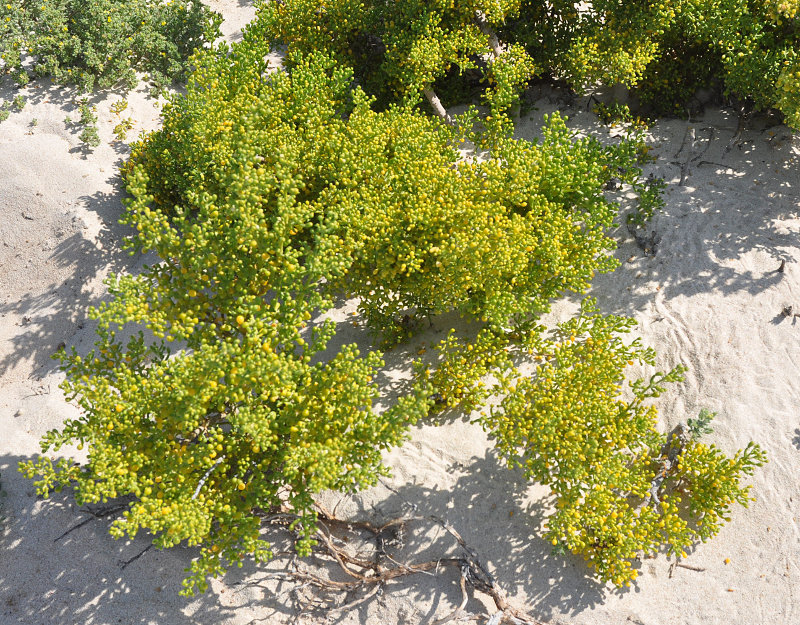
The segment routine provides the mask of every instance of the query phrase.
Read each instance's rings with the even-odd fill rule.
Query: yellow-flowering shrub
[[[134,163],[127,177],[131,198],[126,218],[139,232],[135,246],[157,252],[161,261],[137,276],[112,276],[108,287],[113,299],[92,313],[100,321],[96,349],[87,356],[63,355],[65,395],[79,400],[83,415],[44,437],[43,449],[56,451],[65,444],[89,445],[87,466],[45,458],[23,465],[27,475],[40,474],[39,493],[71,484],[80,505],[131,494],[137,499],[112,527],[113,536],[135,535],[140,528],[154,533],[156,546],[167,547],[183,542],[203,546],[185,590],[206,586],[205,578],[250,553],[258,559],[269,558],[269,546],[259,538],[260,511],[289,506],[299,515],[300,553],[309,553],[315,526],[312,495],[328,488],[348,492],[373,484],[382,472],[381,451],[402,442],[407,426],[427,413],[429,391],[421,387],[377,412],[376,369],[382,365],[379,353],[362,354],[350,345],[321,361],[315,360],[334,333],[333,321],[308,328],[311,316],[332,306],[320,284],[335,277],[347,255],[337,232],[316,209],[318,205],[297,197],[312,190],[300,183],[299,172],[309,173],[308,184],[335,186],[336,137],[348,131],[339,111],[350,82],[349,72],[316,66],[299,67],[292,78],[279,73],[264,81],[247,56],[249,79],[238,94],[239,125],[221,134],[222,146],[206,155],[215,168],[196,172],[182,204],[163,207],[150,194],[148,168]],[[162,135],[174,134],[173,124],[202,96],[215,125],[229,104],[207,80],[219,80],[199,72],[186,97],[169,110]],[[118,325],[141,324],[158,340],[149,344],[139,335],[124,343],[116,335]],[[310,132],[284,103],[302,106],[321,134]],[[172,157],[194,157],[187,144]],[[324,143],[326,114],[331,125],[330,143]],[[335,161],[322,167],[324,153]],[[212,143],[192,145],[200,152]]]
[[[522,1],[519,13],[500,34],[509,40],[522,42],[540,69],[558,77],[565,78],[577,87],[601,81],[610,84],[620,82],[635,87],[642,99],[661,113],[682,113],[696,89],[719,81],[727,94],[742,99],[750,99],[756,108],[777,107],[783,112],[789,123],[797,127],[800,80],[786,71],[800,48],[800,19],[796,0],[772,0],[768,2],[750,2],[746,0],[661,0],[649,2],[619,2],[615,0],[596,0],[577,10],[572,2],[548,2]]]
[[[491,394],[505,397],[483,422],[510,463],[526,466],[531,477],[551,485],[565,512],[551,521],[550,534],[573,550],[592,549],[600,577],[623,584],[632,546],[650,549],[656,539],[644,531],[591,541],[600,512],[612,504],[624,512],[628,495],[641,498],[652,472],[653,452],[665,439],[653,429],[654,410],[641,402],[659,391],[657,384],[633,386],[637,400],[627,405],[616,399],[624,365],[631,357],[651,361],[652,353],[615,338],[631,322],[601,317],[590,307],[560,330],[568,340],[549,340],[536,320],[556,296],[586,289],[594,272],[614,267],[606,230],[616,211],[601,193],[607,178],[621,170],[634,182],[640,146],[630,141],[606,148],[591,140],[573,140],[561,117],[551,116],[539,144],[511,138],[498,127],[491,152],[480,162],[460,158],[461,129],[396,104],[381,111],[353,80],[353,72],[322,53],[294,58],[289,71],[270,72],[266,59],[269,43],[253,28],[242,43],[202,54],[184,95],[164,107],[164,126],[138,143],[123,171],[130,195],[124,220],[138,231],[130,246],[157,254],[160,261],[137,276],[113,276],[108,283],[112,298],[92,314],[99,320],[97,347],[87,356],[62,354],[67,397],[78,399],[83,413],[43,439],[44,452],[72,443],[89,446],[87,466],[44,458],[22,464],[42,495],[70,484],[80,504],[132,495],[126,514],[111,526],[115,537],[150,530],[161,548],[184,542],[202,547],[185,587],[187,594],[250,553],[261,561],[271,555],[260,535],[260,511],[289,506],[298,514],[299,553],[309,553],[315,521],[312,497],[324,488],[350,492],[373,483],[384,470],[380,452],[402,442],[406,429],[437,404],[479,406]],[[448,336],[432,372],[418,362],[419,377],[402,397],[378,411],[375,378],[382,356],[346,346],[330,354],[334,322],[308,323],[341,295],[357,296],[370,328],[386,341],[397,341],[423,316],[458,311],[481,326],[475,342]],[[687,448],[680,465],[688,503],[696,513],[723,519],[728,500],[746,501],[737,479],[754,465],[752,454],[730,461],[711,448]],[[528,353],[543,359],[535,375],[517,380],[518,358]],[[672,526],[658,541],[680,547],[704,533],[679,532]],[[640,521],[665,517],[679,494],[663,497],[662,512],[643,506]],[[123,342],[119,327],[130,323],[148,331]],[[707,478],[719,466],[728,467],[719,487]]]
[[[746,0],[664,0],[641,2],[602,0],[579,4],[564,0],[505,0],[496,2],[453,0],[386,2],[359,0],[287,0],[283,2],[260,2],[260,36],[276,44],[287,44],[289,63],[297,55],[321,49],[354,65],[357,77],[366,90],[385,103],[399,99],[411,105],[418,102],[424,89],[435,86],[447,96],[450,91],[470,103],[475,93],[453,90],[453,82],[477,72],[486,87],[482,99],[489,107],[488,126],[507,124],[508,112],[527,82],[536,75],[546,75],[565,80],[578,89],[600,82],[633,86],[644,101],[660,113],[683,113],[696,90],[720,82],[727,94],[751,101],[756,108],[778,107],[790,124],[797,124],[800,83],[793,68],[800,45],[800,19],[796,0],[753,2]],[[492,33],[499,35],[499,44],[492,41]]]
[[[368,93],[377,97],[381,106],[397,101],[413,106],[421,101],[423,92],[454,71],[461,75],[468,70],[475,70],[488,85],[484,95],[490,110],[488,125],[506,124],[509,110],[534,72],[534,64],[523,46],[512,46],[508,51],[492,46],[491,31],[519,12],[520,0],[483,0],[470,2],[447,0],[408,0],[404,2],[377,2],[373,0],[338,0],[323,3],[316,0],[289,0],[283,3],[258,1],[259,17],[250,33],[274,44],[286,45],[286,61],[290,66],[296,59],[315,51],[323,51],[352,65],[357,79]]]
[[[547,522],[547,536],[555,546],[583,556],[601,580],[626,585],[638,574],[632,563],[639,553],[651,554],[663,549],[679,557],[693,543],[715,536],[733,503],[747,506],[749,489],[738,482],[766,460],[759,446],[751,444],[731,458],[691,436],[665,435],[656,430],[656,407],[644,403],[664,391],[664,384],[682,380],[683,367],[630,383],[632,400],[621,397],[625,368],[635,362],[653,365],[655,353],[642,347],[638,339],[626,345],[621,338],[635,323],[630,319],[600,315],[591,299],[583,301],[580,315],[560,325],[553,338],[542,338],[531,344],[537,364],[528,376],[508,370],[495,390],[504,392],[499,405],[480,421],[495,438],[497,448],[510,466],[521,466],[529,478],[548,485],[556,498],[556,509]]]

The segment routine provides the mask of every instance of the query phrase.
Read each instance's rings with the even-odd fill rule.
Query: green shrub
[[[486,86],[484,101],[489,107],[488,126],[508,130],[510,109],[516,102],[520,91],[534,74],[534,66],[527,52],[520,46],[511,46],[496,58],[489,32],[519,10],[519,0],[501,0],[474,2],[454,2],[450,0],[412,0],[404,2],[386,2],[343,0],[323,3],[313,0],[290,0],[284,3],[258,1],[259,17],[250,34],[276,44],[286,44],[286,61],[290,67],[296,59],[320,50],[355,67],[355,75],[368,93],[377,97],[381,107],[395,101],[414,106],[421,101],[425,91],[433,88],[453,70],[461,74],[469,70],[477,70]]]
[[[509,465],[522,467],[529,478],[549,486],[556,499],[556,511],[547,519],[547,536],[554,545],[583,556],[601,580],[627,586],[638,574],[631,564],[640,551],[650,555],[662,550],[680,557],[691,544],[715,536],[734,502],[747,506],[749,487],[740,487],[739,480],[765,461],[764,452],[752,443],[731,460],[713,446],[702,444],[694,437],[660,434],[656,428],[657,410],[644,402],[663,393],[665,384],[682,380],[683,367],[630,383],[633,400],[621,398],[625,367],[635,362],[654,365],[654,351],[642,348],[638,340],[626,345],[621,338],[635,323],[631,320],[613,316],[601,317],[590,299],[586,299],[578,317],[559,325],[554,338],[540,340],[533,349],[536,367],[529,376],[509,370],[497,390],[503,390],[502,400],[481,420]]]
[[[540,143],[511,139],[500,126],[484,159],[461,159],[463,131],[403,105],[381,108],[354,83],[352,71],[323,54],[294,55],[290,71],[269,73],[266,42],[253,27],[242,44],[203,54],[183,96],[177,96],[164,108],[164,127],[136,144],[123,173],[130,195],[124,220],[138,231],[131,248],[158,253],[160,262],[137,276],[114,276],[108,282],[112,299],[91,314],[99,320],[97,348],[86,357],[62,354],[67,398],[79,400],[83,413],[43,439],[44,453],[73,442],[90,446],[87,466],[43,458],[22,465],[42,495],[70,484],[80,504],[131,494],[136,498],[111,530],[114,537],[149,530],[160,548],[184,542],[202,547],[185,587],[187,594],[250,553],[261,561],[271,554],[260,534],[260,513],[288,506],[298,514],[299,553],[309,553],[315,521],[312,497],[324,488],[350,492],[374,483],[383,470],[380,452],[401,442],[408,426],[424,417],[435,404],[480,406],[490,395],[506,395],[483,423],[510,464],[526,466],[530,476],[550,485],[567,511],[551,520],[550,534],[576,552],[590,548],[583,541],[604,504],[584,499],[587,481],[622,511],[629,503],[617,488],[643,498],[653,450],[666,440],[654,430],[654,410],[641,402],[659,392],[658,382],[678,379],[675,372],[632,386],[637,399],[625,405],[616,398],[625,363],[632,357],[652,363],[652,353],[613,337],[629,327],[630,321],[601,317],[589,305],[560,331],[568,340],[549,340],[536,319],[556,296],[586,289],[594,272],[614,267],[606,230],[617,210],[601,194],[606,180],[620,169],[634,183],[642,147],[634,141],[606,148],[591,140],[573,140],[561,117],[550,117]],[[475,342],[449,335],[430,366],[416,362],[417,378],[398,399],[379,398],[375,380],[382,356],[344,345],[336,354],[328,349],[336,324],[309,320],[328,311],[338,296],[358,296],[371,329],[387,342],[398,341],[423,316],[458,310],[480,327]],[[711,448],[687,448],[682,463],[690,508],[710,520],[694,534],[671,525],[666,534],[619,534],[617,547],[597,553],[600,578],[623,584],[634,542],[649,550],[657,540],[681,548],[694,536],[710,535],[730,500],[746,502],[737,480],[761,459],[756,450],[730,461]],[[517,360],[528,352],[544,360],[536,374],[518,381]],[[120,326],[144,325],[152,341],[139,334],[125,342],[116,337]],[[719,486],[705,477],[705,466],[727,470]],[[593,439],[599,446],[587,465],[584,445]],[[641,515],[660,515],[648,504]],[[608,458],[609,468],[589,473]]]
[[[76,497],[81,504],[132,493],[138,498],[126,515],[112,526],[113,535],[134,535],[141,527],[157,534],[156,545],[166,548],[183,540],[204,546],[186,588],[205,587],[205,575],[221,573],[224,562],[238,562],[246,553],[262,559],[269,556],[269,547],[259,539],[260,511],[289,505],[301,516],[299,552],[308,553],[314,529],[313,494],[329,488],[348,492],[374,483],[382,471],[381,451],[402,441],[407,426],[427,414],[429,390],[419,388],[382,411],[376,410],[376,370],[382,362],[377,352],[361,356],[354,346],[346,346],[320,363],[311,360],[326,347],[335,329],[332,321],[308,329],[310,316],[331,307],[330,297],[320,288],[324,278],[334,278],[346,255],[339,236],[314,202],[298,201],[300,172],[308,172],[314,184],[333,186],[339,181],[321,160],[324,155],[338,161],[337,140],[348,134],[341,113],[350,80],[348,71],[318,65],[298,69],[291,78],[282,74],[261,81],[256,58],[243,49],[240,64],[228,72],[243,80],[236,105],[248,114],[231,117],[243,125],[228,132],[220,119],[210,122],[224,142],[207,157],[220,163],[194,191],[184,188],[188,202],[161,212],[153,203],[144,166],[134,165],[127,179],[134,198],[128,207],[128,221],[140,231],[137,246],[156,250],[164,261],[138,276],[121,276],[108,284],[114,299],[92,314],[100,319],[97,349],[87,357],[65,356],[67,397],[79,397],[84,415],[45,437],[44,449],[75,441],[90,445],[88,471],[67,463],[53,465],[46,459],[26,465],[27,474],[41,473],[40,493],[74,482]],[[231,112],[225,89],[229,77],[216,71],[224,57],[218,57],[192,81],[186,101],[179,99],[167,112],[164,135],[200,97],[209,105],[209,118]],[[142,323],[159,340],[148,346],[140,335],[121,344],[113,328],[128,323]],[[314,123],[296,125],[296,111],[303,108]],[[263,153],[248,138],[271,142]],[[237,146],[229,162],[225,146]],[[204,77],[218,85],[207,91]],[[356,104],[366,111],[365,99]]]
[[[381,102],[418,103],[426,89],[446,90],[470,102],[469,90],[454,88],[454,82],[470,83],[476,73],[486,86],[482,98],[489,107],[488,124],[508,129],[509,116],[519,92],[534,75],[545,75],[564,80],[581,90],[592,85],[623,83],[632,87],[656,113],[684,114],[696,89],[720,84],[728,95],[751,100],[756,108],[778,107],[790,125],[800,126],[800,79],[797,75],[800,44],[800,18],[795,0],[754,3],[747,0],[662,0],[658,2],[620,2],[616,0],[597,0],[578,9],[572,1],[508,0],[497,2],[421,1],[394,3],[339,0],[324,3],[314,0],[260,2],[259,36],[288,46],[287,60],[321,49],[354,65],[358,81]],[[495,59],[491,35],[494,30],[500,36],[502,53]]]
[[[133,121],[129,118],[125,118],[120,121],[113,129],[113,133],[118,141],[125,141],[128,133],[133,127]]]
[[[800,21],[797,1],[750,2],[746,0],[661,0],[657,2],[618,2],[614,0],[597,0],[578,15],[570,2],[543,3],[536,1],[523,2],[518,19],[509,24],[503,33],[511,41],[522,41],[539,68],[580,88],[600,81],[607,84],[622,83],[634,87],[645,103],[650,104],[657,113],[682,113],[696,89],[720,82],[726,94],[742,99],[751,99],[756,108],[777,107],[785,114],[788,123],[797,127],[800,80],[795,74],[800,42]]]
[[[37,76],[51,76],[58,82],[76,84],[81,90],[104,89],[123,83],[130,89],[137,83],[135,72],[146,72],[155,90],[161,90],[176,81],[183,80],[190,66],[188,60],[193,51],[219,37],[221,17],[196,0],[174,0],[165,3],[153,0],[51,0],[39,3],[28,0],[4,0],[0,5],[0,56],[2,71],[13,74],[18,84],[25,85],[29,76],[22,68],[23,53],[34,58],[33,71]]]

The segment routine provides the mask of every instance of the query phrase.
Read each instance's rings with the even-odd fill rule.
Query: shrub
[[[176,81],[183,80],[189,68],[189,58],[193,51],[219,37],[221,17],[196,0],[175,0],[165,3],[152,0],[52,0],[40,3],[27,0],[4,0],[0,5],[0,57],[2,70],[14,75],[17,83],[24,86],[29,76],[22,68],[23,54],[33,57],[33,72],[40,76],[51,76],[58,82],[75,84],[83,91],[109,88],[121,82],[131,88],[138,82],[136,72],[145,72],[158,92]]]
[[[561,327],[578,341],[549,341],[535,319],[566,290],[585,290],[593,273],[613,267],[606,230],[615,211],[601,193],[608,176],[621,170],[634,182],[641,147],[633,141],[607,148],[589,140],[574,140],[559,116],[550,117],[540,144],[513,139],[498,132],[483,160],[460,160],[461,130],[402,105],[382,109],[353,82],[353,72],[324,54],[295,56],[289,72],[269,72],[266,46],[253,28],[242,44],[201,55],[185,96],[176,96],[164,110],[164,127],[136,144],[123,173],[130,193],[125,220],[139,232],[130,247],[159,254],[160,262],[137,276],[113,276],[108,283],[112,299],[91,313],[99,320],[97,348],[86,357],[62,354],[67,397],[79,400],[83,413],[43,439],[44,453],[73,442],[90,445],[87,467],[45,458],[22,464],[27,475],[39,474],[39,493],[73,484],[79,504],[133,494],[127,513],[111,526],[115,537],[150,530],[161,548],[184,542],[202,547],[185,587],[187,594],[249,553],[261,561],[271,555],[259,532],[261,511],[288,507],[298,514],[299,553],[310,552],[315,521],[312,496],[325,488],[350,492],[373,483],[382,472],[381,451],[402,442],[407,426],[425,416],[434,403],[480,405],[488,396],[508,392],[499,409],[484,421],[510,464],[523,464],[591,525],[599,508],[583,500],[587,479],[610,498],[622,487],[643,498],[652,450],[665,440],[652,428],[654,409],[639,405],[677,372],[633,387],[638,399],[626,408],[615,397],[625,361],[634,356],[651,363],[653,354],[610,337],[631,322],[598,316],[587,304],[581,317]],[[447,337],[432,371],[417,363],[418,377],[398,400],[378,396],[375,378],[382,356],[371,351],[363,357],[354,346],[328,348],[336,324],[309,320],[328,311],[341,294],[358,296],[371,329],[390,343],[400,339],[421,316],[457,310],[479,324],[477,341]],[[690,501],[698,515],[717,513],[728,499],[745,502],[737,480],[760,458],[728,461],[716,452],[697,448],[681,462],[688,474],[716,464],[727,468],[724,490],[705,480]],[[634,540],[649,550],[654,537],[636,534],[619,539],[621,547],[603,552],[600,577],[621,583]],[[591,458],[613,463],[593,477],[580,455],[586,439],[598,442],[616,426],[620,431]],[[511,389],[519,357],[527,351],[544,359],[539,372]],[[569,542],[571,516],[551,522],[551,534]],[[123,342],[116,334],[126,323],[145,327],[152,340],[140,333]],[[682,548],[690,534],[676,530],[662,538]],[[554,438],[544,448],[536,438],[543,427]],[[548,466],[538,458],[553,455],[560,464]]]
[[[642,347],[638,339],[627,345],[620,338],[634,326],[633,320],[599,314],[592,300],[586,299],[579,316],[559,325],[553,338],[539,340],[534,349],[536,367],[529,375],[509,371],[497,389],[504,392],[498,405],[480,421],[496,439],[499,452],[509,465],[522,467],[529,478],[549,486],[556,498],[556,509],[547,522],[547,536],[553,545],[583,556],[601,580],[625,586],[638,575],[631,563],[640,551],[648,555],[663,549],[677,557],[698,540],[704,541],[717,534],[733,503],[747,506],[749,487],[740,487],[739,480],[765,462],[764,452],[753,443],[730,459],[712,445],[705,445],[681,429],[668,436],[656,431],[656,409],[645,402],[665,391],[664,384],[682,380],[683,367],[629,383],[633,399],[622,399],[624,369],[635,361],[653,366],[655,353]]]
[[[345,60],[354,67],[356,77],[368,93],[377,97],[382,106],[394,101],[414,106],[425,96],[431,99],[434,87],[452,71],[476,71],[487,86],[483,99],[490,109],[489,125],[508,130],[508,115],[521,90],[534,73],[534,65],[523,47],[511,45],[506,51],[499,47],[492,29],[519,10],[519,0],[503,0],[488,2],[453,2],[449,0],[412,0],[400,3],[344,0],[322,3],[311,0],[291,0],[283,3],[259,2],[259,19],[251,33],[272,43],[286,45],[286,61],[289,65],[311,52],[320,51]]]
[[[795,0],[756,3],[745,0],[715,0],[644,2],[593,1],[577,8],[572,1],[513,0],[482,2],[421,1],[394,3],[339,0],[323,3],[311,0],[260,3],[260,36],[288,46],[287,59],[321,49],[355,65],[356,75],[367,92],[378,96],[381,102],[401,101],[412,104],[436,90],[458,94],[469,103],[471,93],[452,86],[459,81],[473,84],[476,75],[486,87],[482,99],[489,108],[488,123],[508,129],[509,113],[522,87],[537,74],[565,80],[578,90],[599,83],[634,86],[643,101],[658,113],[684,113],[696,89],[720,82],[727,95],[750,100],[756,108],[777,107],[785,114],[787,123],[798,127],[800,80],[797,76],[800,45],[800,18]]]
[[[785,114],[788,123],[797,127],[797,99],[800,92],[800,78],[795,77],[793,68],[800,45],[800,22],[796,1],[753,2],[734,0],[667,1],[642,3],[597,0],[578,13],[571,2],[543,3],[533,0],[522,3],[519,16],[501,33],[511,41],[522,41],[539,68],[568,81],[578,88],[600,81],[609,84],[620,82],[636,88],[640,96],[658,113],[682,113],[697,88],[719,81],[728,95],[751,100],[756,108],[777,107]]]
[[[373,483],[382,471],[380,451],[401,442],[407,426],[427,412],[428,392],[412,392],[384,411],[376,411],[375,369],[382,363],[377,352],[362,357],[354,346],[346,346],[321,363],[311,359],[325,348],[335,329],[331,321],[310,329],[306,325],[312,314],[331,306],[319,283],[340,264],[338,237],[323,221],[314,226],[313,204],[299,211],[294,165],[309,165],[295,149],[326,136],[323,115],[328,115],[332,125],[349,78],[345,71],[299,70],[293,80],[280,74],[262,86],[262,94],[241,90],[240,96],[275,124],[289,111],[275,107],[272,98],[316,108],[322,134],[305,137],[303,128],[275,127],[264,135],[283,145],[285,169],[260,164],[257,152],[242,141],[232,163],[223,165],[227,177],[196,190],[192,206],[179,206],[171,223],[163,212],[151,209],[144,168],[135,166],[127,181],[134,198],[128,208],[128,220],[140,230],[138,246],[156,250],[164,261],[138,276],[121,276],[108,284],[114,299],[93,313],[100,321],[97,349],[84,359],[74,353],[64,359],[70,377],[63,386],[68,397],[78,397],[85,414],[44,439],[45,449],[74,441],[91,445],[87,470],[43,460],[26,466],[29,473],[41,472],[40,491],[75,481],[76,498],[81,504],[132,493],[138,499],[112,529],[114,536],[135,535],[140,527],[157,534],[156,545],[166,548],[183,540],[204,546],[186,587],[205,586],[204,576],[220,572],[223,561],[238,562],[248,552],[265,559],[270,548],[259,539],[259,509],[272,510],[288,504],[301,516],[299,552],[308,553],[314,528],[313,494],[328,488],[347,492]],[[159,340],[147,346],[141,334],[123,344],[116,337],[115,325],[140,322]],[[170,344],[183,344],[170,357]],[[223,111],[228,104],[221,98],[216,105]],[[303,240],[310,235],[316,240],[313,247]],[[193,87],[201,94],[201,79]]]

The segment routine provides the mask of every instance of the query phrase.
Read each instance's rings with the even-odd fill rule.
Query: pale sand
[[[719,412],[710,440],[730,454],[752,439],[764,445],[771,462],[754,475],[755,504],[739,510],[717,538],[693,550],[686,563],[706,570],[671,569],[665,556],[644,560],[637,586],[621,593],[594,582],[580,558],[551,555],[551,546],[537,536],[547,490],[525,484],[518,473],[501,468],[483,431],[456,416],[441,427],[418,426],[405,446],[387,455],[394,477],[352,500],[331,494],[322,499],[340,515],[379,520],[402,514],[434,514],[450,521],[476,551],[518,605],[549,622],[576,624],[792,624],[800,621],[797,596],[800,587],[797,477],[800,473],[800,322],[780,316],[784,304],[800,309],[800,141],[782,126],[766,127],[758,119],[728,151],[738,123],[732,112],[711,109],[698,121],[664,120],[649,131],[659,160],[647,169],[668,180],[667,205],[650,224],[660,239],[655,256],[645,256],[624,227],[617,229],[619,270],[597,278],[592,290],[604,311],[633,316],[640,322],[636,334],[658,351],[659,368],[688,364],[687,380],[659,399],[662,423],[666,429],[706,408]],[[259,570],[251,564],[231,572],[202,597],[187,600],[176,594],[194,550],[150,551],[123,569],[121,564],[148,545],[145,536],[130,542],[111,540],[105,521],[91,522],[54,543],[64,531],[86,518],[65,493],[43,502],[14,467],[37,452],[39,436],[77,411],[64,401],[58,388],[61,375],[50,358],[60,341],[86,352],[94,337],[85,310],[103,298],[102,278],[110,271],[136,271],[145,259],[128,256],[119,243],[130,230],[119,224],[121,191],[115,168],[128,153],[125,144],[109,144],[116,118],[108,108],[120,95],[96,96],[103,144],[91,154],[81,152],[76,134],[64,128],[63,117],[74,112],[71,93],[41,85],[24,90],[29,105],[0,125],[0,465],[5,496],[0,502],[0,624],[234,624],[291,622],[300,608],[288,586],[242,584],[259,579]],[[419,575],[389,584],[383,593],[354,610],[330,615],[329,622],[373,624],[427,623],[446,615],[462,600],[455,571],[446,570],[437,577]],[[520,136],[533,136],[543,113],[561,108],[580,132],[609,133],[586,109],[586,98],[567,106],[543,91],[534,111],[520,123]],[[410,532],[399,558],[426,559],[453,552],[441,530]],[[157,127],[159,111],[140,88],[123,114],[137,124],[129,136]],[[225,34],[234,41],[253,8],[228,1],[211,3],[226,15]],[[691,166],[683,186],[678,185],[687,153],[679,151],[689,126],[696,130],[698,152],[708,148]],[[340,340],[367,343],[362,326],[350,326],[352,301],[334,313],[345,329]],[[388,355],[384,383],[403,377],[403,350]],[[445,325],[439,322],[409,349],[443,336]],[[552,318],[564,317],[576,308],[575,298],[557,304]],[[297,622],[326,623],[321,613],[311,610]],[[476,599],[466,605],[473,614],[484,609]],[[7,87],[0,94],[5,100],[15,93]],[[774,271],[785,258],[785,273]]]

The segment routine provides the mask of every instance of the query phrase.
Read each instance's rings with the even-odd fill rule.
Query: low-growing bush
[[[626,345],[622,339],[635,323],[630,319],[600,315],[591,299],[586,299],[579,316],[559,325],[553,338],[541,338],[534,346],[535,369],[529,375],[507,370],[502,383],[493,390],[504,392],[499,402],[480,422],[496,438],[498,451],[511,467],[520,466],[529,478],[551,487],[557,508],[547,521],[547,537],[556,546],[583,556],[601,580],[627,586],[638,575],[633,563],[642,551],[646,555],[663,550],[680,558],[691,545],[716,535],[734,503],[747,506],[749,489],[738,482],[765,461],[764,452],[752,443],[731,459],[714,447],[700,442],[684,428],[665,436],[656,429],[657,411],[647,400],[660,396],[666,384],[682,380],[683,366],[665,374],[656,373],[649,379],[630,382],[631,400],[621,397],[625,368],[635,362],[654,366],[655,352],[642,347],[638,339]]]
[[[432,95],[452,93],[470,103],[476,93],[476,76],[483,85],[482,101],[490,108],[486,123],[508,129],[509,115],[520,91],[533,76],[548,76],[566,81],[579,91],[600,83],[622,83],[635,88],[642,101],[657,113],[682,114],[691,108],[690,100],[700,87],[722,88],[727,95],[751,102],[755,108],[780,108],[789,124],[797,128],[800,114],[800,18],[795,0],[762,2],[743,0],[665,0],[658,2],[625,2],[602,0],[579,4],[569,1],[514,0],[469,2],[443,0],[394,3],[338,0],[322,3],[315,0],[290,0],[270,2],[260,1],[260,34],[275,44],[286,44],[289,64],[295,56],[322,49],[353,64],[362,86],[382,102],[401,101],[414,104],[425,95],[436,109]],[[457,82],[471,85],[470,89],[454,88]]]
[[[350,492],[374,483],[384,470],[380,452],[402,442],[406,429],[438,405],[479,407],[492,395],[503,400],[483,421],[509,464],[526,466],[529,476],[552,486],[562,510],[551,520],[549,536],[595,561],[600,578],[625,583],[634,544],[648,551],[663,543],[679,552],[690,541],[713,534],[730,503],[747,501],[737,481],[762,459],[753,449],[730,461],[714,449],[682,444],[676,462],[682,477],[656,483],[658,454],[668,440],[654,429],[655,409],[641,403],[659,392],[659,382],[677,380],[677,371],[632,386],[636,400],[626,403],[617,398],[626,363],[634,357],[652,364],[652,353],[618,339],[631,322],[599,316],[589,304],[551,340],[536,320],[556,296],[586,289],[594,272],[613,268],[607,231],[617,209],[602,196],[606,180],[620,172],[636,183],[641,145],[627,141],[611,147],[572,138],[560,116],[549,117],[540,142],[516,140],[494,128],[491,152],[469,160],[459,151],[467,131],[403,105],[378,106],[354,81],[353,71],[321,53],[294,57],[289,71],[272,72],[266,60],[270,44],[253,28],[241,44],[202,54],[184,96],[176,96],[164,110],[164,127],[135,144],[123,174],[130,193],[124,221],[138,230],[131,249],[156,252],[160,261],[139,275],[110,278],[111,299],[91,314],[99,320],[97,348],[86,357],[62,353],[66,395],[79,401],[83,413],[43,439],[45,453],[71,443],[89,446],[87,466],[45,458],[22,465],[43,494],[70,484],[80,504],[126,495],[135,497],[124,515],[111,526],[115,537],[150,530],[161,548],[184,542],[202,547],[184,591],[206,588],[206,579],[250,554],[263,561],[271,555],[259,532],[262,512],[289,507],[296,515],[300,554],[310,553],[315,522],[314,495],[325,488]],[[476,341],[449,335],[430,364],[416,363],[417,377],[399,398],[380,397],[376,381],[381,354],[332,345],[336,324],[310,320],[328,311],[338,296],[357,296],[371,330],[389,344],[401,340],[421,317],[457,310],[480,327]],[[701,523],[694,532],[671,518],[680,494]],[[628,527],[597,529],[600,511],[613,508],[628,516]],[[645,523],[670,523],[666,530],[628,531],[634,512]],[[521,376],[518,359],[528,354],[541,360],[535,375]],[[118,338],[119,327],[132,324],[148,331],[125,341]],[[705,469],[728,471],[716,485]],[[648,479],[659,499],[647,500]]]
[[[84,91],[109,88],[123,82],[130,89],[138,82],[136,72],[146,73],[155,90],[160,91],[174,82],[184,80],[190,66],[188,59],[194,50],[212,42],[220,35],[221,16],[196,0],[174,0],[167,2],[152,0],[50,0],[43,2],[28,0],[4,0],[0,5],[0,71],[11,75],[20,86],[26,84],[30,77],[22,65],[25,57],[33,59],[32,70],[36,76],[51,76],[58,82],[74,84]]]
[[[426,97],[437,113],[443,115],[436,92],[437,84],[453,73],[476,72],[485,86],[483,101],[489,109],[486,125],[497,130],[509,131],[511,110],[522,90],[534,73],[535,67],[528,53],[519,45],[501,47],[492,29],[519,11],[519,0],[504,0],[489,2],[453,2],[449,0],[413,0],[395,3],[368,1],[337,0],[323,4],[313,0],[291,0],[287,2],[258,2],[259,17],[250,33],[271,43],[286,45],[286,62],[290,65],[307,54],[320,51],[342,59],[355,68],[355,75],[368,93],[377,97],[381,107],[393,102],[414,105]]]
[[[540,69],[567,80],[578,89],[599,82],[609,84],[622,83],[635,88],[641,99],[657,113],[684,114],[697,88],[720,86],[726,94],[752,103],[757,108],[776,107],[782,111],[790,125],[797,127],[800,78],[797,74],[797,61],[800,48],[800,19],[796,0],[760,2],[741,0],[663,0],[659,2],[618,2],[614,0],[597,0],[577,10],[572,2],[540,2],[536,0],[522,0],[519,14],[500,33],[510,41],[521,41]]]

